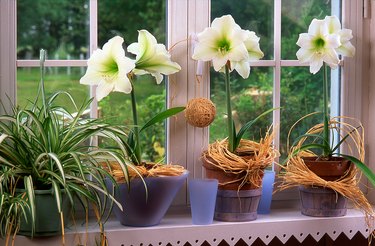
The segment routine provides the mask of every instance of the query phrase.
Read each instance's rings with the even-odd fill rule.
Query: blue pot
[[[177,193],[187,178],[189,172],[185,171],[182,175],[178,176],[148,177],[143,179],[147,186],[147,194],[144,184],[141,179],[137,178],[130,181],[129,186],[125,183],[115,187],[114,196],[118,202],[119,201],[123,208],[122,212],[117,205],[114,206],[114,211],[117,218],[121,224],[128,226],[135,226],[142,227],[158,225],[166,213]]]
[[[265,170],[262,182],[262,196],[261,196],[257,212],[259,213],[257,214],[269,214],[271,206],[273,189],[275,180],[275,172],[271,170]]]

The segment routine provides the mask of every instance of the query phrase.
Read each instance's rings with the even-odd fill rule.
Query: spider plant
[[[105,124],[99,119],[84,118],[84,112],[89,106],[92,99],[85,100],[79,108],[70,94],[65,91],[56,92],[46,98],[44,87],[44,69],[45,51],[41,50],[41,78],[38,95],[30,108],[21,108],[13,106],[10,111],[0,116],[0,234],[9,242],[11,235],[15,235],[20,229],[21,218],[29,220],[32,225],[32,236],[34,232],[36,214],[38,210],[35,201],[35,190],[51,190],[60,214],[63,235],[64,219],[62,205],[64,200],[71,204],[74,212],[76,204],[81,204],[88,215],[89,206],[93,208],[99,224],[102,229],[102,221],[106,219],[105,208],[114,203],[121,207],[108,191],[104,181],[106,177],[114,182],[113,178],[98,161],[108,158],[117,158],[123,170],[127,170],[126,164],[118,158],[118,154],[107,149],[91,146],[90,140],[97,136],[112,138],[116,135],[126,134],[124,130]],[[75,114],[68,112],[65,106],[59,105],[55,101],[61,97],[66,97],[76,110]]]

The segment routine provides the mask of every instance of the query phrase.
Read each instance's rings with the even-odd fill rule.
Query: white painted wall
[[[368,55],[369,65],[363,68],[364,73],[368,72],[368,76],[367,80],[368,82],[367,87],[364,94],[365,105],[364,110],[365,122],[367,141],[367,152],[368,162],[373,171],[375,171],[375,107],[375,1],[373,0],[371,2],[371,19],[368,20],[366,27],[366,31],[369,35],[369,50],[366,49],[364,52]],[[375,203],[375,190],[372,186],[369,190],[369,198],[373,205]]]

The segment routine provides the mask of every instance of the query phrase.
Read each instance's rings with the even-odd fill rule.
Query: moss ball
[[[185,113],[185,117],[188,123],[193,126],[198,127],[205,127],[211,124],[213,121],[215,117],[216,113],[216,108],[212,101],[206,98],[194,98],[190,100],[189,100],[186,106]]]

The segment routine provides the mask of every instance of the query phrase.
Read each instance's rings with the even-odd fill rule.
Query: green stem
[[[228,137],[229,141],[228,146],[229,151],[234,152],[234,134],[233,136],[234,131],[233,126],[234,128],[232,114],[231,101],[230,82],[229,64],[226,64],[225,67],[225,80],[226,96],[227,116],[228,133]]]
[[[323,132],[323,139],[324,143],[322,144],[326,145],[330,143],[329,136],[330,132],[329,131],[329,122],[328,103],[328,83],[327,66],[325,63],[323,66],[324,77],[323,78],[323,121],[324,125]],[[325,148],[323,151],[323,156],[328,158],[329,154]]]
[[[137,112],[136,99],[134,87],[133,83],[131,82],[132,83],[131,98],[132,107],[133,117],[134,129],[135,145],[134,154],[136,158],[137,162],[136,164],[140,164],[141,162],[141,150],[139,138],[139,132],[138,117]]]

